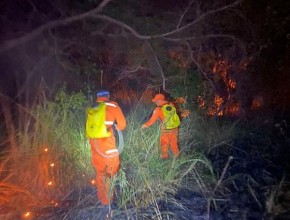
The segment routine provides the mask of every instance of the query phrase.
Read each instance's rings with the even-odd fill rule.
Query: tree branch
[[[168,37],[162,38],[169,41],[177,42],[180,41],[185,41],[198,39],[209,38],[228,38],[233,40],[234,41],[242,42],[241,40],[237,38],[232,35],[228,34],[210,34],[206,35],[198,36],[188,37],[172,38]]]
[[[153,36],[156,37],[165,37],[173,34],[178,33],[183,30],[193,25],[194,24],[198,23],[199,21],[212,14],[226,10],[235,6],[239,4],[242,0],[238,0],[233,3],[217,9],[213,10],[211,10],[203,14],[199,17],[193,21],[185,25],[170,32],[169,32],[159,35]]]
[[[191,0],[188,5],[187,7],[181,16],[178,23],[176,27],[176,29],[180,29],[179,28],[184,17],[188,11],[193,2],[193,0]]]
[[[30,33],[19,38],[9,40],[0,45],[0,54],[20,44],[25,43],[40,34],[45,30],[49,29],[54,28],[61,25],[65,25],[75,21],[90,17],[94,17],[100,19],[109,21],[123,27],[126,30],[138,38],[144,40],[148,40],[154,38],[159,38],[168,36],[174,34],[178,33],[183,30],[199,22],[199,21],[212,14],[223,11],[229,8],[231,8],[239,4],[243,0],[238,0],[233,3],[217,9],[208,11],[193,21],[181,27],[166,33],[155,35],[145,35],[139,34],[136,30],[125,23],[105,15],[96,15],[112,0],[104,0],[98,7],[91,10],[82,14],[77,15],[73,16],[63,19],[52,21],[37,28]]]
[[[198,69],[203,75],[205,78],[209,83],[213,90],[216,90],[216,87],[213,81],[208,77],[207,73],[202,67],[199,63],[193,56],[191,47],[189,43],[187,42],[186,41],[186,46],[187,46],[190,52],[190,59],[194,62]]]
[[[9,40],[0,45],[0,54],[20,44],[26,43],[27,42],[43,32],[45,30],[49,29],[54,28],[61,25],[65,25],[75,21],[90,17],[95,14],[101,12],[102,10],[111,0],[103,0],[98,7],[86,12],[85,13],[73,16],[63,19],[51,21],[37,28],[30,33],[19,38]]]
[[[164,91],[169,92],[166,89],[166,80],[165,76],[163,72],[163,70],[155,53],[150,43],[151,42],[146,41],[146,43],[148,47],[152,53],[155,59],[157,65],[160,71],[160,72],[162,79],[162,87]]]
[[[235,6],[241,2],[241,0],[238,0],[238,1],[220,8],[213,10],[211,10],[203,14],[199,17],[193,21],[181,27],[166,33],[155,35],[143,35],[137,32],[135,29],[123,22],[115,19],[108,16],[99,14],[95,15],[92,15],[92,17],[104,20],[109,21],[113,23],[123,27],[124,29],[128,31],[136,37],[142,40],[147,40],[155,38],[160,38],[164,37],[164,39],[166,39],[165,37],[170,35],[178,33],[183,30],[199,22],[199,21],[212,14],[223,11],[229,8],[231,8]]]
[[[188,43],[187,41],[199,39],[212,38],[226,38],[231,40],[236,43],[239,47],[245,51],[246,51],[245,42],[238,38],[232,35],[228,34],[206,34],[208,35],[195,36],[191,37],[187,37],[173,38],[168,37],[162,38],[168,41],[177,42],[182,42],[182,44],[185,40]]]
[[[152,38],[153,38],[153,36],[147,35],[142,35],[139,33],[133,28],[125,23],[121,21],[119,21],[115,19],[105,15],[98,14],[96,15],[92,15],[92,17],[107,21],[111,22],[117,25],[122,27],[136,37],[142,40],[148,40]],[[101,33],[97,32],[95,32],[99,34]]]

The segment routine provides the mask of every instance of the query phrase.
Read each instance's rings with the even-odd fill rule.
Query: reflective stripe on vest
[[[114,104],[112,103],[109,103],[105,102],[106,105],[114,107],[118,107]]]
[[[105,125],[113,125],[115,123],[112,121],[105,121]]]
[[[104,153],[108,154],[115,153],[119,151],[116,149],[111,149],[113,150],[108,150]]]
[[[111,103],[104,102],[107,106],[116,107],[117,107],[115,104]],[[105,121],[105,125],[113,125],[114,123],[114,121]]]

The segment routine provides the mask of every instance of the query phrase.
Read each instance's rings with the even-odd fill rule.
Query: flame
[[[217,72],[217,65],[215,64],[212,70],[214,74],[215,73]]]
[[[213,105],[214,106],[209,107],[208,110],[208,114],[211,116],[215,115],[220,116],[225,115],[223,114],[228,113],[232,114],[235,113],[240,110],[238,105],[232,106],[230,106],[226,112],[220,108],[225,104],[231,99],[231,93],[237,86],[236,82],[233,79],[229,78],[229,74],[228,73],[231,66],[229,62],[226,60],[222,59],[217,61],[216,61],[213,66],[212,71],[214,74],[218,74],[220,76],[226,87],[227,94],[228,94],[226,98],[223,98],[217,95],[214,96]],[[198,100],[199,104],[201,107],[204,102],[199,101],[202,99]]]
[[[259,95],[257,96],[255,96],[252,101],[250,108],[252,110],[256,110],[262,107],[263,105],[263,97]]]
[[[214,103],[217,108],[219,109],[220,107],[224,102],[223,98],[217,95],[215,95],[214,99]]]
[[[185,104],[186,102],[186,101],[184,97],[180,97],[176,98],[174,102],[178,104]]]
[[[236,87],[236,82],[231,79],[229,79],[228,84],[228,88],[233,89],[237,88]]]
[[[23,214],[23,218],[27,219],[31,217],[32,215],[33,214],[29,211],[28,211],[24,213]]]
[[[49,181],[47,184],[47,185],[52,186],[53,185],[53,181]]]
[[[230,93],[232,89],[235,89],[236,87],[236,83],[233,79],[229,78],[228,74],[228,70],[230,66],[230,64],[225,60],[220,60],[215,63],[213,67],[212,72],[220,75],[227,88],[227,92]]]
[[[212,105],[210,109],[209,107],[208,114],[212,116],[215,115],[220,116],[224,115],[224,114],[222,110],[220,110],[220,108],[224,102],[223,98],[217,95],[215,95],[213,103],[213,107]]]
[[[236,102],[232,103],[227,107],[227,110],[226,110],[229,115],[236,115],[240,110],[240,103]]]
[[[207,112],[208,115],[210,116],[214,116],[216,113],[216,111],[213,107],[212,105],[211,108],[210,106]]]
[[[51,203],[54,207],[58,207],[59,204],[57,204],[59,203],[54,200],[52,200]]]
[[[189,116],[190,115],[190,111],[188,109],[184,109],[181,114],[181,117],[184,118]]]
[[[198,96],[197,99],[197,101],[199,108],[204,109],[206,108],[206,104],[204,100],[201,96]]]
[[[207,114],[211,116],[233,115],[237,115],[241,110],[241,106],[239,100],[233,100],[232,96],[233,92],[237,87],[237,82],[229,75],[233,71],[245,71],[248,65],[248,61],[244,61],[241,63],[234,66],[231,64],[230,60],[224,59],[223,60],[222,55],[218,55],[213,53],[208,53],[207,59],[205,64],[211,66],[212,74],[214,75],[212,79],[217,83],[223,82],[222,83],[225,88],[226,95],[220,98],[216,93],[213,98],[211,102],[210,100],[205,101],[203,97],[199,96],[197,98],[198,107],[201,109],[207,109]],[[260,108],[264,101],[258,98],[252,101],[251,109],[255,109]]]
[[[51,162],[50,167],[54,167],[55,165],[56,164],[52,163]]]

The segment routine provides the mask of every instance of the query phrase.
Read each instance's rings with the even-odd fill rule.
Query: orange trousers
[[[167,130],[163,130],[162,129],[160,138],[161,152],[161,158],[164,159],[168,158],[168,148],[170,147],[172,152],[175,157],[178,157],[180,152],[179,153],[178,140],[178,128],[174,128],[176,129]]]
[[[109,205],[113,197],[113,190],[111,186],[111,180],[118,172],[120,165],[119,153],[116,150],[115,136],[112,136],[108,138],[90,139],[91,150],[92,154],[92,163],[96,171],[96,176],[97,196],[100,201],[102,205]]]

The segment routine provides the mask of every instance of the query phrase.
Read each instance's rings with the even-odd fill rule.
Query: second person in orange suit
[[[161,158],[164,159],[168,158],[168,150],[169,146],[172,152],[175,157],[178,157],[180,153],[178,145],[178,128],[170,129],[165,129],[164,123],[165,119],[164,115],[162,111],[162,106],[166,104],[172,105],[173,106],[174,105],[166,100],[165,101],[165,96],[162,94],[156,94],[154,98],[153,97],[152,102],[156,104],[157,107],[155,108],[151,117],[148,121],[141,126],[141,128],[145,128],[149,127],[155,123],[158,119],[161,120],[162,125],[161,126],[161,134],[160,138],[161,152]]]

